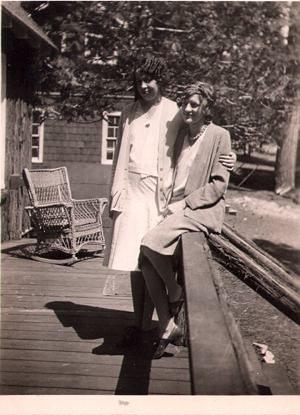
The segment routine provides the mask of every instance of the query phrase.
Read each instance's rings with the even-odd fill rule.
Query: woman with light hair
[[[227,130],[214,124],[211,120],[216,96],[214,87],[208,83],[198,82],[185,88],[179,100],[180,110],[186,129],[180,131],[174,149],[174,157],[176,161],[171,199],[163,214],[165,218],[142,238],[140,259],[139,263],[151,297],[158,315],[160,332],[160,340],[156,343],[153,358],[160,358],[168,344],[175,342],[182,336],[180,327],[174,323],[174,318],[179,312],[184,301],[184,290],[177,282],[173,272],[172,259],[179,246],[180,236],[186,232],[221,233],[225,212],[225,194],[229,179],[229,171],[220,163],[220,155],[229,154],[231,150],[230,134]]]

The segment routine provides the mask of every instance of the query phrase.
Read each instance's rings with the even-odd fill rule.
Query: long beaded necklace
[[[187,135],[189,143],[191,145],[195,143],[198,139],[203,134],[207,128],[209,124],[204,124],[201,129],[199,133],[194,137],[192,137],[191,138],[190,133],[189,131]]]

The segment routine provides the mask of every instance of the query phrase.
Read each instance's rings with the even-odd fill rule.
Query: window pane
[[[39,143],[39,138],[37,137],[32,137],[32,146],[34,147],[38,147]]]
[[[32,157],[37,158],[38,158],[38,149],[36,148],[32,148]]]
[[[113,127],[109,127],[108,129],[108,133],[107,136],[110,137],[114,137],[114,128]]]
[[[107,160],[113,160],[113,156],[114,152],[110,150],[108,150],[107,153]]]
[[[37,135],[38,135],[38,131],[39,133],[38,128],[40,126],[36,125],[33,125],[32,128],[32,134]]]
[[[108,124],[111,126],[118,126],[120,117],[118,116],[108,116]]]
[[[107,140],[107,148],[114,149],[115,147],[115,140]]]

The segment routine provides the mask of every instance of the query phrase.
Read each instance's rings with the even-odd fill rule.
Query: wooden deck
[[[102,266],[102,260],[100,256],[68,266],[48,264],[39,262],[26,258],[26,254],[33,246],[34,240],[26,239],[2,244],[1,281],[1,395],[148,395],[191,395],[188,349],[169,345],[165,354],[160,360],[151,360],[133,353],[124,354],[115,346],[125,326],[132,323],[133,313],[130,291],[129,278],[127,274],[115,273]]]

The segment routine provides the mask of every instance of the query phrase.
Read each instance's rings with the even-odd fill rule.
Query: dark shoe
[[[122,339],[117,343],[117,347],[120,348],[129,348],[136,347],[140,344],[142,337],[142,331],[139,327],[135,326],[127,326],[123,335]]]
[[[180,297],[178,301],[174,302],[169,302],[169,311],[171,318],[177,316],[180,311],[185,299],[184,291],[182,288],[182,292]]]
[[[172,331],[168,337],[169,338],[160,339],[155,345],[154,352],[152,356],[152,359],[157,359],[161,358],[165,351],[169,343],[172,343],[182,336],[182,333],[180,328],[176,325],[175,325]]]
[[[153,354],[151,354],[155,340],[157,339],[157,334],[156,336],[153,330],[148,330],[146,331],[142,331],[142,335],[141,340],[139,347],[139,352],[144,356],[150,357]]]

